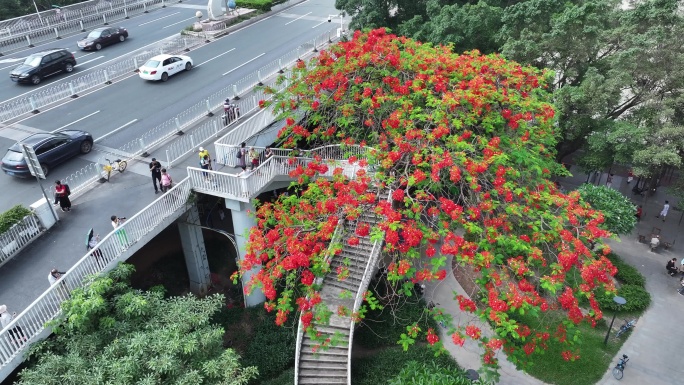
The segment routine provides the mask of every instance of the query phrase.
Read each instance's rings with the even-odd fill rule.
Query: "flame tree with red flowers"
[[[589,248],[611,234],[604,228],[604,215],[583,202],[578,193],[562,194],[548,178],[564,172],[554,159],[557,136],[548,85],[554,75],[492,55],[484,56],[475,51],[459,55],[447,48],[422,43],[377,29],[366,33],[356,32],[351,40],[334,45],[309,62],[299,62],[290,79],[289,88],[261,106],[271,106],[288,121],[278,135],[284,146],[358,145],[368,149],[366,157],[350,158],[363,169],[351,180],[338,171],[332,180],[316,176],[330,167],[320,158],[291,172],[299,192],[259,206],[256,215],[258,222],[249,235],[248,251],[241,272],[261,264],[262,270],[253,277],[248,289],[261,288],[267,297],[266,308],[277,312],[280,324],[294,311],[301,312],[305,327],[329,319],[331,311],[321,305],[320,288],[315,279],[331,272],[324,261],[327,253],[340,251],[329,243],[339,219],[356,220],[362,211],[373,210],[381,219],[377,225],[356,227],[359,232],[385,238],[383,252],[392,257],[387,280],[404,283],[443,280],[451,266],[448,260],[474,268],[483,295],[478,300],[455,295],[462,312],[473,313],[493,326],[494,336],[473,325],[458,325],[436,308],[430,314],[447,325],[452,344],[462,345],[467,338],[478,340],[483,348],[483,364],[497,367],[496,351],[504,349],[512,361],[521,362],[525,356],[543,348],[550,337],[569,344],[564,357],[577,359],[572,336],[580,322],[594,323],[603,316],[594,294],[614,290],[612,276],[617,271],[605,257]],[[514,313],[540,314],[556,308],[565,314],[565,320],[552,335],[515,320]],[[406,347],[421,337],[437,348],[444,347],[435,331],[413,327],[401,342]],[[380,192],[392,190],[390,202],[377,199]],[[581,299],[588,299],[589,307],[583,312],[578,305]],[[365,306],[378,304],[368,292]],[[354,233],[343,241],[354,243]],[[353,317],[363,318],[364,308]],[[567,279],[571,272],[580,278]]]

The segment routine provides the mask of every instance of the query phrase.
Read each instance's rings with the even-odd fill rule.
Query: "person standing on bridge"
[[[151,172],[152,180],[154,188],[156,194],[158,193],[161,187],[161,167],[162,169],[161,163],[156,160],[156,158],[152,158],[152,160],[149,165],[150,170]]]
[[[210,153],[205,148],[201,147],[199,147],[199,152],[200,166],[202,166],[202,160],[203,160],[205,156],[209,159],[211,159]]]
[[[7,309],[7,305],[0,305],[0,322],[2,329],[3,329],[9,325],[16,315],[16,311],[10,314]],[[9,334],[17,345],[22,345],[27,339],[22,330],[18,325],[13,328],[9,330]]]

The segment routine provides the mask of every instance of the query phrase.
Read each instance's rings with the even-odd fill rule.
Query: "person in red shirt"
[[[55,199],[54,203],[55,205],[59,203],[60,207],[63,212],[70,211],[71,207],[71,203],[69,198],[70,192],[69,186],[66,184],[62,184],[60,180],[55,181]]]
[[[637,207],[635,215],[637,219],[637,222],[639,222],[641,218],[643,210],[641,205]]]

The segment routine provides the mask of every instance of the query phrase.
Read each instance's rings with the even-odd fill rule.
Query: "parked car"
[[[39,84],[43,78],[63,71],[69,73],[73,71],[76,64],[76,60],[73,54],[64,48],[46,50],[35,53],[27,57],[24,62],[13,70],[10,74],[10,79],[15,82],[26,83]]]
[[[37,133],[29,136],[11,146],[1,161],[1,168],[8,175],[18,177],[30,177],[31,175],[23,155],[21,143],[33,146],[44,173],[47,176],[50,170],[56,166],[80,154],[87,154],[92,150],[93,144],[93,139],[90,133],[78,130],[65,130],[54,133]]]
[[[169,77],[184,70],[189,71],[192,69],[193,63],[190,57],[182,55],[175,56],[164,54],[149,59],[139,70],[139,75],[142,79],[149,80],[160,80],[164,82],[168,80]]]
[[[128,32],[125,28],[119,27],[101,27],[103,28],[98,28],[92,31],[83,39],[77,42],[78,47],[83,50],[99,50],[108,45],[125,41],[128,36]]]

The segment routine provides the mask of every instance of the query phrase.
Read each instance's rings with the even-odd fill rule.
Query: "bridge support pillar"
[[[255,210],[251,203],[247,203],[226,199],[226,208],[231,210],[235,238],[239,251],[238,255],[240,260],[243,260],[246,253],[246,247],[248,239],[248,233],[251,228],[256,225],[254,218],[249,214],[254,212]],[[245,295],[245,305],[248,307],[257,306],[265,301],[265,297],[263,293],[260,289],[254,289],[249,295]],[[242,287],[246,287],[252,276],[256,275],[260,271],[261,267],[257,266],[242,276]]]
[[[188,211],[186,221],[188,223],[179,222],[178,225],[179,232],[189,278],[191,292],[196,295],[202,297],[206,295],[210,285],[210,270],[204,241],[201,228],[196,225],[200,224],[199,214],[196,206],[192,206],[192,208]]]

